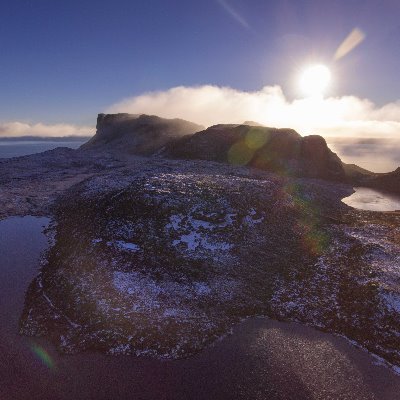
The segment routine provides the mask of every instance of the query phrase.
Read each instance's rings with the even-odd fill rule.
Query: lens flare
[[[338,48],[335,53],[334,58],[336,60],[338,60],[342,58],[352,51],[354,49],[363,42],[366,36],[364,32],[357,28],[356,28],[351,31],[351,32],[345,39]]]
[[[54,361],[47,351],[41,346],[37,344],[32,344],[31,349],[36,356],[41,360],[41,362],[51,370],[55,369],[55,365]]]
[[[284,190],[292,197],[294,205],[299,214],[298,216],[296,225],[300,232],[302,232],[300,243],[303,249],[309,254],[316,256],[320,255],[329,247],[330,238],[328,234],[321,226],[321,218],[320,220],[321,210],[313,202],[309,200],[303,188],[300,184],[292,183],[286,185]]]

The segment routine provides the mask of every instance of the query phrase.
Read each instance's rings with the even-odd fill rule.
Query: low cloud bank
[[[267,86],[258,91],[246,92],[226,87],[206,86],[188,87],[181,86],[164,91],[152,92],[125,99],[120,102],[109,107],[106,111],[110,113],[120,112],[153,114],[168,118],[178,117],[208,126],[219,123],[241,123],[247,120],[255,121],[268,126],[294,128],[302,134],[319,134],[325,136],[336,136],[400,138],[400,101],[380,107],[375,106],[373,102],[353,96],[333,97],[324,99],[320,98],[310,98],[288,101],[279,86]]]
[[[78,126],[66,124],[59,124],[49,125],[41,123],[34,124],[30,124],[18,122],[9,122],[7,123],[0,123],[0,137],[11,137],[34,136],[58,137],[65,136],[92,136],[95,130],[93,127],[85,126]]]

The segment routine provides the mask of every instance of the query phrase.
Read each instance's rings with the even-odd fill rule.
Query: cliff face
[[[99,114],[97,120],[96,132],[95,136],[81,147],[81,149],[91,149],[114,150],[137,155],[142,155],[146,156],[155,154],[168,143],[184,135],[192,134],[202,129],[202,126],[180,119],[166,119],[155,116],[127,114]]]
[[[300,176],[341,181],[345,181],[345,173],[341,161],[338,156],[329,149],[324,139],[320,136],[311,136],[303,137],[295,131],[290,129],[279,129],[246,125],[216,125],[193,135],[182,138],[173,143],[169,144],[164,154],[171,158],[198,159],[228,163],[236,165],[246,165],[291,176]]]

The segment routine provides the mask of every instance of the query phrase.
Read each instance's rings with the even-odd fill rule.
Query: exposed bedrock
[[[47,336],[63,351],[69,353],[92,349],[114,354],[147,354],[159,357],[177,358],[196,353],[228,331],[234,323],[247,316],[264,315],[287,320],[298,320],[326,330],[343,334],[392,362],[400,364],[398,293],[396,265],[399,259],[399,214],[370,213],[352,214],[339,200],[349,192],[345,186],[304,179],[285,179],[266,173],[262,176],[245,176],[242,169],[214,164],[212,170],[205,166],[197,173],[194,162],[191,170],[166,172],[151,170],[135,175],[128,171],[105,177],[96,177],[74,186],[58,201],[53,229],[54,243],[44,258],[42,271],[29,288],[21,321],[21,333],[36,336]]]
[[[210,160],[238,165],[246,165],[278,173],[287,176],[298,176],[318,178],[339,181],[345,181],[345,174],[341,161],[338,156],[329,149],[324,138],[316,135],[303,137],[295,131],[290,129],[280,129],[242,125],[216,125],[193,135],[184,137],[169,145],[165,151],[166,155],[173,158],[196,159]]]
[[[165,145],[178,138],[202,130],[203,126],[179,119],[166,119],[155,116],[126,114],[123,113],[119,114],[99,114],[97,120],[96,133],[88,142],[81,146],[81,149],[90,149],[113,150],[131,154],[148,156],[159,152]]]

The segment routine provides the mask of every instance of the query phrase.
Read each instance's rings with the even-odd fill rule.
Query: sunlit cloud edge
[[[211,85],[200,86],[179,86],[163,91],[149,92],[128,98],[110,106],[104,111],[111,113],[123,112],[130,113],[143,113],[156,115],[167,118],[183,118],[207,126],[222,123],[242,123],[249,120],[257,122],[267,126],[282,127],[289,127],[297,130],[302,134],[319,134],[325,136],[381,137],[400,138],[400,101],[389,103],[383,106],[377,106],[370,100],[352,96],[320,98],[303,98],[289,101],[280,86],[266,86],[257,91],[243,91],[236,89]]]

